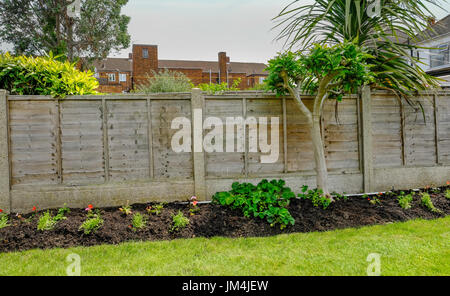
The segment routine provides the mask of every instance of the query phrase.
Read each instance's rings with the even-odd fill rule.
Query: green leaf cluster
[[[136,92],[139,93],[159,93],[182,92],[188,92],[191,90],[192,86],[190,79],[184,74],[176,71],[171,71],[166,69],[159,72],[153,71],[151,76],[147,76],[147,81],[143,84],[138,86]]]
[[[49,95],[56,98],[62,98],[72,95],[94,95],[99,93],[96,90],[99,85],[98,80],[94,77],[92,71],[84,72],[77,70],[75,63],[65,62],[60,62],[51,53],[47,56],[43,57],[14,56],[8,53],[0,55],[0,89],[6,89],[13,95]]]
[[[187,224],[188,226],[190,222],[188,218],[184,216],[184,214],[180,211],[178,211],[178,214],[172,216],[172,226],[170,230],[170,232],[177,232],[187,227]]]
[[[326,209],[331,205],[332,201],[332,199],[324,195],[322,190],[318,189],[316,189],[310,190],[308,186],[306,186],[306,185],[302,187],[302,193],[297,196],[301,199],[307,200],[311,200],[311,201],[315,207],[321,207],[325,210]]]
[[[216,193],[213,197],[213,202],[221,205],[241,210],[245,217],[251,217],[265,219],[272,227],[279,224],[282,230],[290,225],[294,225],[295,221],[287,208],[290,202],[295,196],[291,189],[285,186],[286,184],[284,180],[272,180],[271,182],[264,180],[256,186],[249,183],[234,183],[230,192],[222,192]]]
[[[199,84],[197,87],[201,89],[201,90],[209,93],[210,94],[219,94],[228,91],[238,91],[240,90],[239,86],[241,83],[241,78],[234,80],[231,86],[230,86],[225,82],[218,84],[211,83],[207,84],[208,83]]]
[[[413,194],[411,193],[406,195],[405,192],[402,191],[398,197],[397,198],[399,204],[402,208],[406,210],[411,208],[412,206],[411,204],[413,200]]]

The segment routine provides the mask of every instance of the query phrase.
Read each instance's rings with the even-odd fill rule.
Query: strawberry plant
[[[230,192],[222,192],[216,193],[213,197],[213,202],[220,205],[230,207],[233,209],[240,209],[246,218],[251,217],[265,219],[273,227],[278,224],[282,230],[290,225],[294,225],[295,221],[287,208],[290,202],[295,196],[291,189],[285,186],[285,181],[281,180],[274,180],[270,182],[268,180],[264,180],[256,186],[249,183],[234,183]]]

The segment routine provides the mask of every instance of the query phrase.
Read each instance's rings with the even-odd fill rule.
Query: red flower
[[[4,212],[2,211],[4,210],[0,209],[0,213]]]
[[[199,201],[195,201],[191,204],[193,204],[193,206],[197,206],[198,202]]]
[[[446,181],[448,182],[445,184],[450,185],[450,181]]]
[[[37,210],[36,206],[35,205],[32,209],[33,212]]]
[[[92,210],[93,209],[93,205],[89,204],[88,207],[88,208]]]

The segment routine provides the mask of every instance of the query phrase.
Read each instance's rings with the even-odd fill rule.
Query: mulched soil
[[[450,200],[445,198],[443,193],[434,194],[430,192],[434,205],[444,213],[434,213],[422,206],[418,196],[414,197],[413,207],[407,211],[400,207],[395,197],[381,196],[381,204],[374,205],[369,202],[366,197],[352,197],[346,200],[340,200],[334,203],[326,210],[314,207],[310,201],[302,200],[294,200],[288,208],[296,221],[295,225],[281,231],[279,227],[270,227],[266,221],[258,219],[250,219],[243,217],[241,213],[224,207],[212,204],[206,204],[200,205],[200,211],[194,216],[189,217],[190,221],[189,226],[177,233],[169,233],[172,222],[172,215],[181,210],[185,215],[189,216],[189,209],[187,205],[177,204],[167,204],[159,216],[153,215],[148,217],[148,226],[143,230],[135,232],[130,229],[131,221],[131,216],[125,216],[115,208],[106,208],[101,210],[104,221],[103,227],[94,234],[86,235],[79,231],[80,226],[86,218],[86,210],[74,209],[67,215],[67,219],[58,223],[54,230],[42,232],[37,230],[38,213],[30,222],[24,222],[13,215],[11,226],[0,230],[0,252],[22,251],[32,249],[66,248],[78,246],[91,246],[103,244],[117,244],[128,241],[153,241],[200,237],[262,237],[288,233],[323,231],[346,228],[405,221],[418,218],[427,219],[434,219],[450,215]],[[133,213],[140,212],[147,215],[145,210],[148,205],[133,205]]]

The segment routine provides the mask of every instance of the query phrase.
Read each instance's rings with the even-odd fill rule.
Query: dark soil
[[[131,216],[125,216],[115,208],[106,208],[101,210],[104,226],[94,234],[86,235],[79,231],[79,227],[86,219],[86,210],[74,209],[67,215],[67,219],[58,223],[53,231],[37,231],[37,224],[39,213],[28,222],[13,215],[11,222],[12,226],[0,229],[0,252],[22,251],[31,249],[66,248],[78,246],[90,246],[102,244],[117,244],[128,241],[145,241],[168,240],[182,238],[205,237],[258,237],[271,236],[286,233],[291,233],[321,231],[404,221],[418,218],[431,219],[443,217],[450,214],[450,200],[445,198],[443,193],[430,193],[434,205],[444,213],[440,214],[432,212],[420,204],[420,197],[415,196],[412,209],[404,210],[399,205],[395,196],[380,196],[381,203],[374,205],[369,202],[366,197],[353,197],[335,202],[326,210],[314,207],[310,200],[294,200],[288,208],[295,219],[295,225],[281,231],[279,227],[271,227],[265,220],[244,218],[240,211],[234,211],[224,207],[212,204],[200,205],[200,211],[194,216],[189,217],[191,223],[184,229],[177,233],[169,233],[172,222],[172,215],[181,210],[185,215],[189,216],[189,209],[187,205],[175,204],[167,204],[160,215],[152,215],[148,217],[148,225],[144,230],[136,231],[130,230]],[[149,205],[133,205],[133,213],[140,212],[147,216],[145,209]]]

